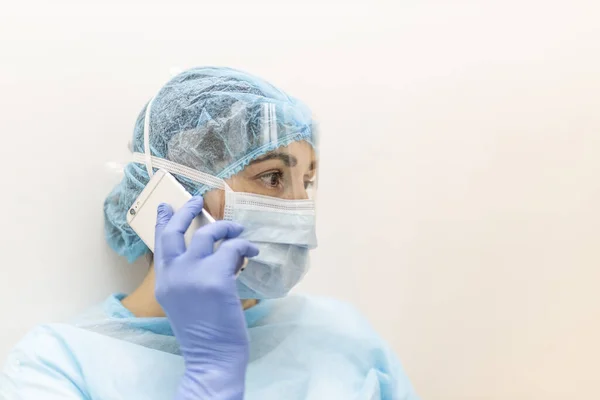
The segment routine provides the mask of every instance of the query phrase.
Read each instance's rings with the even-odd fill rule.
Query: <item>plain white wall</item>
[[[314,255],[313,269],[299,290],[340,297],[359,307],[398,353],[423,399],[600,399],[597,361],[600,357],[599,237],[600,221],[600,28],[597,2],[469,1],[301,1],[239,2],[150,1],[26,2],[3,7],[0,17],[0,122],[4,184],[1,197],[0,265],[0,360],[23,333],[37,323],[61,320],[79,312],[114,291],[131,289],[144,273],[144,265],[128,266],[109,251],[102,237],[102,201],[119,177],[106,163],[128,161],[127,146],[139,109],[169,77],[170,68],[203,65],[229,65],[261,75],[309,103],[320,116],[322,127],[319,215],[320,247]]]

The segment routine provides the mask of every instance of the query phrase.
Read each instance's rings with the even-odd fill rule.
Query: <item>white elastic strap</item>
[[[262,135],[263,137],[263,143],[275,143],[277,140],[277,135],[276,112],[275,105],[271,103],[263,103],[261,109],[261,114],[263,129]]]
[[[161,158],[154,156],[150,156],[150,161],[148,161],[148,154],[142,154],[137,152],[133,154],[133,161],[140,164],[153,165],[158,168],[163,169],[173,174],[180,175],[198,183],[204,184],[214,189],[218,189],[231,190],[224,180],[177,163]]]
[[[154,96],[148,104],[146,108],[144,123],[144,162],[143,162],[146,166],[149,177],[152,178],[153,174],[152,156],[151,153],[149,136],[150,138],[150,112],[152,104],[154,100]]]

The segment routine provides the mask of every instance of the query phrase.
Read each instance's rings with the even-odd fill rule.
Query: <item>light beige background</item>
[[[102,239],[102,200],[119,177],[106,163],[127,161],[127,144],[139,109],[169,77],[170,68],[200,65],[230,65],[265,77],[309,103],[319,115],[322,125],[319,219],[320,247],[314,256],[313,270],[300,290],[335,296],[355,303],[393,346],[423,399],[600,399],[599,245],[600,215],[600,17],[597,1],[354,1],[240,2],[152,1],[25,2],[3,5],[0,15],[0,118],[3,182],[1,207],[0,358],[27,329],[40,322],[61,320],[104,298],[111,291],[131,289],[143,273],[143,265],[127,266],[108,250]]]

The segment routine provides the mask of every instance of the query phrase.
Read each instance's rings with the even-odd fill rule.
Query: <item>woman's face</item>
[[[293,200],[308,199],[316,179],[317,165],[315,153],[311,145],[302,141],[293,143],[286,147],[282,147],[259,158],[251,163],[243,170],[226,181],[233,191],[251,193],[285,199]],[[205,194],[205,209],[216,219],[222,219],[224,206],[224,192],[220,190],[214,190]]]

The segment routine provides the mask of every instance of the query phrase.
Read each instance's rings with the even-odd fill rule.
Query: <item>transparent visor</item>
[[[181,181],[192,194],[199,193],[204,195],[207,207],[216,219],[222,219],[223,210],[216,205],[223,204],[227,191],[246,193],[280,200],[292,209],[298,204],[300,208],[307,206],[303,200],[316,200],[318,177],[318,153],[316,149],[316,124],[292,108],[283,109],[278,105],[268,103],[248,105],[238,104],[232,108],[230,116],[224,120],[210,122],[177,132],[169,141],[166,157],[158,157],[151,153],[153,135],[162,135],[152,115],[152,101],[146,111],[144,130],[144,153],[134,153],[134,161],[145,164],[150,177],[157,168],[165,169]]]

